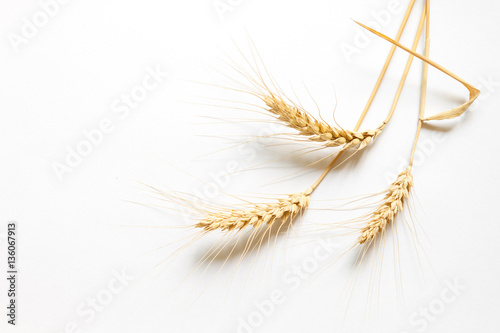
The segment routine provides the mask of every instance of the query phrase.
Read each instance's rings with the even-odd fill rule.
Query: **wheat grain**
[[[409,196],[409,192],[413,184],[413,178],[411,174],[411,167],[408,167],[406,170],[399,174],[397,180],[392,184],[388,190],[383,204],[376,209],[371,216],[370,220],[366,226],[362,230],[362,234],[357,241],[360,245],[370,241],[387,228],[385,227],[393,221],[399,211],[403,209],[404,202]]]
[[[236,210],[209,212],[206,217],[195,225],[195,227],[204,229],[205,231],[220,230],[225,231],[242,230],[250,226],[254,228],[257,228],[264,224],[271,225],[278,220],[285,222],[289,220],[293,220],[297,215],[305,210],[309,204],[310,200],[311,188],[306,191],[301,193],[292,194],[285,198],[273,203],[254,203],[252,208]]]

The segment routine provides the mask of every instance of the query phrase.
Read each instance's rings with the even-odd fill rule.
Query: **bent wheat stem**
[[[423,121],[438,120],[451,119],[459,116],[465,112],[469,107],[477,98],[480,94],[479,90],[455,74],[433,61],[427,57],[421,55],[399,43],[398,41],[393,40],[385,35],[360,23],[356,21],[355,22],[361,26],[379,37],[384,39],[418,58],[437,69],[451,77],[459,82],[467,88],[469,92],[469,100],[463,104],[455,108],[445,111],[439,113],[430,117],[422,118]]]

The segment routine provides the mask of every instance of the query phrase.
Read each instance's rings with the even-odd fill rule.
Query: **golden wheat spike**
[[[252,227],[257,228],[264,224],[271,225],[277,221],[285,222],[289,220],[293,220],[297,215],[306,209],[310,202],[310,196],[312,188],[304,192],[289,195],[284,199],[278,199],[278,201],[273,203],[255,203],[252,208],[239,210],[222,211],[212,212],[208,213],[206,217],[195,225],[195,227],[204,229],[206,231],[220,230],[225,231],[242,230],[248,227]]]
[[[284,99],[274,94],[262,95],[262,99],[266,105],[269,112],[277,116],[277,118],[287,126],[296,130],[303,136],[307,136],[309,140],[323,143],[325,147],[330,147],[345,146],[345,148],[353,148],[357,147],[361,149],[367,146],[374,138],[380,134],[385,124],[382,125],[374,130],[369,130],[362,132],[339,129],[316,119],[306,111],[299,107],[288,104]]]
[[[366,226],[362,230],[362,234],[357,241],[360,245],[368,242],[384,231],[387,226],[393,221],[399,211],[403,209],[404,202],[409,196],[409,192],[413,184],[413,179],[410,166],[406,170],[399,174],[397,180],[389,187],[384,201],[381,206],[378,207],[371,216],[370,220]]]

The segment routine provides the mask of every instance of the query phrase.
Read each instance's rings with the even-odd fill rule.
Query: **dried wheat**
[[[399,211],[403,209],[404,202],[409,196],[409,192],[413,184],[413,178],[411,174],[411,167],[409,167],[401,173],[400,173],[396,181],[392,184],[388,190],[383,204],[377,208],[371,216],[370,220],[366,226],[362,230],[362,234],[357,241],[360,245],[368,242],[385,230],[386,226],[392,222]]]
[[[293,220],[297,215],[305,210],[309,204],[310,200],[311,189],[304,192],[289,195],[284,199],[278,199],[278,202],[272,203],[259,203],[253,204],[253,207],[248,209],[210,212],[206,217],[195,225],[195,227],[204,229],[205,231],[220,230],[225,231],[242,230],[250,226],[256,228],[264,224],[271,225],[278,220],[284,222]]]
[[[284,99],[277,95],[270,92],[261,96],[261,98],[267,107],[266,110],[273,114],[287,126],[296,130],[302,135],[307,136],[309,140],[323,143],[325,147],[331,147],[344,146],[344,148],[355,148],[362,149],[372,142],[374,138],[380,134],[386,122],[374,130],[369,130],[361,132],[335,128],[324,122],[317,120],[305,110],[298,106],[287,103]]]

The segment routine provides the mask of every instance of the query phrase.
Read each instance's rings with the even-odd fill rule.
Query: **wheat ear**
[[[377,208],[371,216],[370,220],[366,226],[362,230],[362,234],[357,241],[360,245],[370,241],[380,233],[382,233],[385,229],[394,219],[399,211],[403,209],[404,202],[409,196],[409,192],[413,184],[413,179],[410,166],[406,170],[399,174],[397,179],[389,188],[384,201],[382,205]]]
[[[390,111],[385,120],[376,129],[360,132],[359,129],[364,118],[373,101],[391,60],[397,45],[393,45],[370,97],[353,131],[346,130],[333,127],[312,117],[309,113],[299,106],[289,104],[277,94],[273,94],[269,89],[265,89],[265,93],[261,93],[257,94],[265,103],[269,112],[277,116],[277,118],[289,127],[298,130],[301,135],[308,136],[311,141],[323,142],[326,147],[344,146],[339,155],[345,150],[352,148],[362,149],[372,142],[382,131],[393,115],[396,108],[413,60],[414,55],[410,54]],[[415,51],[418,45],[425,20],[425,11],[423,11],[416,36],[411,51]],[[415,1],[411,1],[400,28],[396,37],[396,41],[400,38],[412,9]],[[332,166],[337,161],[333,160]]]
[[[270,225],[279,220],[283,222],[291,221],[300,213],[306,209],[310,202],[310,196],[312,189],[306,191],[301,193],[292,194],[285,198],[273,203],[254,203],[252,208],[239,210],[221,211],[209,212],[206,217],[195,225],[195,227],[204,229],[206,231],[218,230],[227,231],[231,231],[235,230],[239,231],[249,227],[257,228],[264,224]]]
[[[378,128],[362,131],[358,128],[352,131],[332,126],[322,119],[318,120],[301,106],[289,98],[271,76],[257,51],[257,55],[252,52],[253,58],[253,62],[243,56],[253,73],[247,73],[245,69],[237,65],[233,65],[233,68],[244,77],[247,83],[240,82],[232,79],[241,89],[240,91],[248,93],[258,98],[266,105],[261,107],[265,112],[276,117],[276,119],[284,125],[297,131],[299,135],[304,137],[311,141],[322,143],[324,147],[334,147],[343,146],[344,149],[356,148],[360,150],[364,148],[369,144],[381,133],[387,122],[386,120]],[[389,55],[380,77],[364,110],[362,115],[363,119],[374,98],[392,56],[396,47],[394,47]],[[400,31],[401,33],[406,23],[407,18],[406,16]],[[399,32],[396,38],[398,41],[401,35]]]
[[[298,106],[292,105],[288,103],[282,98],[276,94],[268,91],[268,94],[262,95],[261,99],[267,106],[266,110],[275,115],[282,122],[287,126],[296,130],[303,136],[307,136],[309,140],[323,143],[325,147],[332,147],[343,146],[347,149],[356,147],[361,150],[368,145],[377,136],[381,133],[385,123],[373,130],[362,131],[364,132],[346,130],[333,127],[326,123],[316,119],[305,110]]]

